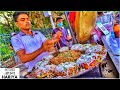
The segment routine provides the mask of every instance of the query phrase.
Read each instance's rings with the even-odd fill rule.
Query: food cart
[[[52,55],[46,56],[41,61],[36,64],[32,72],[28,73],[27,72],[27,68],[22,64],[20,64],[14,67],[18,67],[22,69],[20,69],[21,74],[21,78],[87,78],[85,77],[94,78],[102,78],[101,72],[100,70],[100,66],[99,66],[101,62],[105,59],[106,59],[107,53],[107,51],[112,60],[115,65],[115,66],[119,73],[119,63],[120,57],[118,52],[117,55],[114,51],[114,50],[111,49],[106,40],[106,36],[102,36],[102,41],[104,45],[104,46],[97,44],[93,44],[89,43],[85,44],[79,44],[77,41],[71,26],[67,16],[67,14],[65,11],[66,20],[67,18],[68,24],[70,29],[69,29],[73,38],[74,44],[73,43],[72,47],[64,47],[59,50],[59,54],[56,57]],[[59,61],[61,63],[57,63],[55,62],[59,60],[60,57],[65,58],[61,60],[63,61]],[[117,44],[119,41],[119,37],[117,40]],[[69,61],[67,63],[67,60],[71,60]],[[76,56],[74,57],[74,53]],[[65,63],[64,61],[65,59],[66,61]],[[74,58],[73,60],[73,56]],[[72,63],[71,61],[72,59]],[[90,75],[91,73],[91,77]]]

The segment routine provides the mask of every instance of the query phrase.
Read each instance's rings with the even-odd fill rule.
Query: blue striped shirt
[[[37,31],[32,31],[33,35],[33,36],[25,34],[24,33],[20,31],[17,35],[12,37],[11,40],[11,42],[15,52],[20,51],[18,50],[23,50],[24,49],[27,55],[28,54],[29,54],[39,49],[42,45],[42,44],[46,39],[46,38],[41,32]],[[44,52],[42,53],[35,58],[35,59],[24,64],[27,68],[28,66],[28,72],[30,72],[37,62],[41,60],[43,56],[48,55],[48,52]]]

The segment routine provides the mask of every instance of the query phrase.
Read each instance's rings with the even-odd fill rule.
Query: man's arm
[[[67,41],[71,41],[72,40],[72,36],[68,35],[66,38]]]
[[[24,48],[24,46],[21,41],[18,37],[12,37],[11,40],[12,45],[14,49],[14,50],[18,56],[20,58],[21,62],[25,63],[33,60],[39,55],[43,52],[48,51],[52,48],[50,47],[53,47],[53,44],[51,43],[54,43],[49,40],[47,40],[43,41],[42,46],[37,50],[29,54],[26,54],[26,52]]]
[[[18,55],[21,61],[21,62],[25,63],[31,61],[37,57],[37,56],[46,51],[50,51],[52,48],[53,46],[54,48],[54,42],[51,40],[47,40],[43,42],[41,48],[40,48],[37,50],[29,54],[26,54],[25,50],[24,49],[17,51],[17,55]]]
[[[33,52],[34,53],[26,54],[25,50],[21,50],[17,51],[17,55],[18,55],[22,63],[25,63],[33,60],[34,59],[43,52],[46,51],[42,48],[39,48],[39,49]]]

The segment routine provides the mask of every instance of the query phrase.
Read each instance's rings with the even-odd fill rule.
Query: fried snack
[[[46,78],[44,77],[50,78],[54,76],[54,69],[57,67],[54,65],[47,65],[44,67],[42,67],[34,71],[33,75],[37,78]]]
[[[61,63],[70,62],[74,62],[75,61],[80,57],[81,53],[80,51],[70,50],[63,52],[58,54],[58,56],[51,59],[49,62],[50,63],[57,65]]]
[[[78,68],[80,67],[76,66],[74,67],[72,67],[68,68],[67,72],[67,76],[72,76],[77,74],[78,72],[79,74],[79,69]]]
[[[70,50],[65,51],[61,52],[58,52],[58,53],[55,57],[50,55],[51,56],[45,57],[44,56],[43,61],[41,61],[36,65],[36,69],[33,74],[35,74],[32,76],[35,76],[37,78],[60,78],[58,77],[64,78],[69,77],[73,77],[78,74],[80,74],[80,72],[91,69],[99,65],[102,60],[104,60],[107,54],[107,51],[105,47],[100,45],[84,44],[75,44],[77,45],[73,45],[70,49]],[[83,54],[81,51],[82,49],[84,52]]]
[[[66,72],[59,72],[55,71],[54,74],[57,76],[66,76],[67,75]]]

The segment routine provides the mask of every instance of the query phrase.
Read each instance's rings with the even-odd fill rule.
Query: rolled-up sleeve
[[[11,38],[11,42],[15,52],[19,51],[20,50],[24,49],[24,45],[22,43],[20,39],[14,36],[14,37]]]

